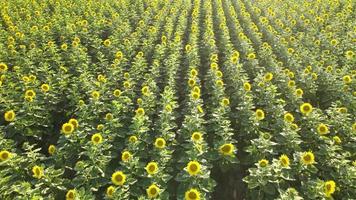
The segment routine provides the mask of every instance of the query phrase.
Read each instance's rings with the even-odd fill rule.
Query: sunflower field
[[[150,199],[209,200],[249,200],[356,199],[356,0],[99,0],[0,0],[0,200],[19,200],[63,199],[67,200],[122,199],[139,200]]]

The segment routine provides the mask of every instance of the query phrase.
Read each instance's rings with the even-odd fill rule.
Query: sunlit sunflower
[[[301,160],[304,165],[310,165],[314,164],[315,160],[314,154],[310,151],[308,152],[304,152],[301,156]]]
[[[0,152],[0,160],[3,161],[4,161],[10,158],[11,157],[11,153],[9,151],[3,150],[1,151]]]
[[[166,144],[166,140],[165,142],[164,138],[158,138],[156,139],[154,144],[156,148],[161,149],[165,148]]]
[[[121,171],[115,171],[117,172],[113,173],[111,179],[114,185],[119,185],[121,186],[125,183],[126,179],[126,175]]]
[[[69,134],[73,133],[74,129],[74,128],[73,124],[69,123],[64,123],[62,126],[62,131],[65,135],[69,135]]]
[[[190,176],[194,176],[198,174],[198,172],[199,174],[201,170],[201,166],[199,162],[195,161],[190,161],[187,165],[186,169]]]
[[[16,116],[15,112],[12,110],[8,110],[10,111],[5,112],[4,117],[5,121],[10,122],[14,121]]]
[[[150,185],[146,190],[146,191],[148,198],[152,199],[157,197],[159,194],[160,190],[158,186],[154,184]]]
[[[43,168],[39,166],[38,167],[37,165],[32,168],[33,177],[39,179],[41,179],[44,175]]]
[[[330,181],[326,181],[324,184],[324,192],[326,196],[327,197],[331,197],[331,195],[335,192],[336,184],[333,180],[328,180]]]
[[[288,167],[290,165],[290,161],[287,155],[284,154],[280,156],[279,159],[281,166],[286,167]]]
[[[103,142],[103,138],[101,134],[99,133],[95,133],[97,134],[92,135],[91,139],[92,143],[96,145],[102,143]]]
[[[269,161],[265,159],[261,159],[258,163],[259,166],[262,167],[266,167],[268,165]]]
[[[313,108],[311,104],[309,103],[304,103],[300,106],[300,110],[302,114],[307,115],[313,111]]]
[[[224,155],[228,156],[232,156],[234,152],[235,148],[235,146],[233,144],[229,143],[225,144],[224,144],[219,147],[219,152]]]
[[[124,162],[128,162],[132,157],[132,154],[128,151],[124,151],[121,156],[121,160]]]
[[[198,200],[202,199],[200,197],[200,192],[196,189],[193,188],[189,189],[189,190],[185,192],[185,200]]]
[[[158,171],[158,164],[155,162],[149,162],[146,166],[145,168],[147,173],[151,175],[153,175],[157,173]]]

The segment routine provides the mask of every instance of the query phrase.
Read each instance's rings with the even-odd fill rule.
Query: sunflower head
[[[73,189],[68,191],[67,190],[66,196],[66,200],[74,200],[75,199],[77,195],[75,190]]]
[[[42,84],[41,86],[41,90],[44,92],[48,92],[50,88],[48,84]]]
[[[62,126],[62,131],[65,135],[69,135],[69,134],[73,133],[74,129],[74,128],[73,124],[69,123],[64,123]]]
[[[42,167],[36,165],[36,167],[35,165],[32,169],[33,177],[39,179],[41,179],[42,178],[44,174],[43,169]]]
[[[57,148],[53,145],[50,145],[48,148],[48,152],[51,156],[52,155],[55,153],[56,149]]]
[[[269,162],[269,161],[265,159],[261,159],[258,163],[259,167],[263,167],[262,168],[267,166]]]
[[[157,173],[158,171],[158,164],[155,162],[149,162],[146,166],[146,168],[145,168],[147,172],[149,175],[153,175]]]
[[[245,82],[243,86],[245,91],[250,91],[251,89],[251,84],[247,82]]]
[[[121,160],[124,162],[128,162],[132,157],[132,154],[128,151],[124,151],[121,156]]]
[[[141,116],[142,116],[146,113],[145,112],[143,108],[138,108],[136,111],[136,115]]]
[[[266,82],[271,81],[273,78],[273,74],[271,73],[267,73],[266,75],[265,73],[264,79]]]
[[[192,137],[191,135],[191,140],[194,142],[198,142],[202,141],[202,133],[200,132],[193,132]]]
[[[121,186],[125,183],[126,179],[126,175],[121,171],[115,171],[117,172],[113,173],[111,179],[114,185],[119,185]]]
[[[154,184],[150,185],[146,190],[146,191],[148,198],[152,199],[156,198],[159,194],[160,190],[158,186]]]
[[[0,161],[4,161],[10,158],[11,158],[11,153],[9,151],[3,150],[1,151],[0,152]]]
[[[77,120],[73,118],[72,118],[67,122],[73,125],[75,127],[73,128],[78,128],[79,126],[78,120]]]
[[[112,197],[116,189],[114,186],[109,186],[106,190],[106,194],[108,197]]]
[[[284,119],[285,121],[290,123],[294,122],[294,117],[291,113],[287,113],[284,115]]]
[[[310,165],[314,164],[315,160],[314,154],[310,151],[308,152],[304,152],[301,156],[301,160],[304,165]]]
[[[185,200],[200,200],[200,192],[196,189],[193,188],[189,189],[189,190],[185,192]]]
[[[224,155],[227,156],[232,156],[234,152],[235,148],[235,146],[231,143],[226,143],[228,144],[224,144],[219,147],[219,152]]]
[[[164,138],[158,138],[156,139],[154,144],[156,148],[161,149],[165,148],[166,144],[166,140],[165,142]]]
[[[328,126],[322,123],[318,125],[317,130],[320,135],[324,135],[329,133],[329,129]]]
[[[290,161],[287,155],[283,154],[284,155],[281,155],[279,159],[281,166],[286,167],[288,167],[290,165]]]
[[[15,112],[12,110],[8,110],[10,111],[5,112],[4,117],[5,121],[10,122],[14,121],[16,116]]]
[[[265,114],[263,110],[261,109],[257,109],[255,113],[256,115],[256,119],[259,120],[263,120],[265,118]]]
[[[331,197],[331,193],[332,194],[335,192],[336,184],[333,180],[328,180],[330,181],[326,181],[324,184],[324,192],[327,197]]]
[[[103,138],[101,134],[99,133],[95,133],[97,134],[92,135],[91,140],[94,145],[95,145],[99,144],[103,142]]]
[[[313,108],[311,104],[309,103],[304,103],[300,106],[300,110],[302,114],[307,115],[313,111]]]
[[[201,166],[199,162],[195,161],[190,161],[187,165],[186,169],[190,176],[194,176],[198,174],[198,172],[199,174],[201,170]]]
[[[231,103],[230,102],[228,98],[223,98],[221,102],[221,103],[223,106],[227,106]]]

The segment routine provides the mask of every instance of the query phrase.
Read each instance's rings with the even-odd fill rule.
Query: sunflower
[[[187,168],[186,166],[188,172],[190,176],[194,176],[198,174],[201,170],[201,166],[199,162],[195,161],[191,161],[187,164]]]
[[[294,117],[291,113],[287,113],[284,115],[284,119],[285,121],[290,123],[294,122]]]
[[[104,46],[109,47],[111,45],[111,41],[108,39],[107,39],[103,41]]]
[[[141,90],[142,94],[146,96],[150,95],[149,94],[149,87],[148,86],[144,86]]]
[[[196,82],[194,79],[189,79],[188,81],[188,85],[191,87],[195,86]]]
[[[143,116],[145,113],[144,109],[143,108],[139,108],[136,110],[136,114],[139,116]]]
[[[267,73],[264,77],[264,79],[267,83],[267,81],[271,81],[273,78],[273,74],[271,73]]]
[[[96,145],[102,143],[103,141],[103,139],[100,133],[95,133],[97,134],[92,135],[91,139],[92,143]]]
[[[4,63],[0,63],[0,72],[3,73],[7,71],[8,70],[8,66]]]
[[[324,135],[328,133],[329,133],[329,129],[328,126],[322,123],[318,125],[317,130],[320,135]]]
[[[158,164],[155,162],[149,162],[146,166],[145,168],[148,174],[152,175],[157,173],[158,171]]]
[[[129,138],[129,142],[132,143],[134,143],[138,140],[136,136],[130,136]]]
[[[307,115],[313,111],[313,108],[311,104],[309,103],[304,103],[300,106],[300,110],[302,114]]]
[[[188,53],[192,50],[192,46],[188,44],[185,46],[186,53],[187,52]]]
[[[37,165],[32,168],[33,177],[39,179],[41,179],[44,175],[43,168],[39,166],[38,167]]]
[[[219,69],[217,72],[216,70],[216,75],[218,78],[222,78],[223,74]]]
[[[296,89],[294,94],[296,95],[294,96],[301,97],[302,97],[303,93],[304,93],[302,89],[298,88],[299,89]]]
[[[100,96],[100,93],[97,91],[93,91],[91,94],[91,96],[94,98],[92,99],[98,100]]]
[[[224,144],[219,147],[219,152],[224,155],[228,156],[232,156],[234,152],[235,146],[233,144],[229,143],[225,144]]]
[[[222,87],[223,87],[224,83],[222,80],[218,80],[215,82],[217,86]]]
[[[249,53],[247,56],[248,59],[251,60],[255,59],[256,57],[255,53]]]
[[[314,164],[315,160],[314,154],[310,151],[308,152],[304,152],[301,156],[301,160],[304,165],[310,165]]]
[[[99,132],[100,131],[104,129],[104,125],[102,124],[98,124],[96,128]]]
[[[50,145],[48,148],[48,152],[51,156],[52,155],[55,153],[56,149],[57,148],[53,145]]]
[[[149,186],[146,190],[147,194],[150,199],[156,198],[159,194],[160,190],[155,184],[153,184]]]
[[[115,97],[119,97],[121,95],[121,91],[119,89],[115,89],[117,90],[114,90],[113,94]]]
[[[10,122],[14,121],[16,116],[15,112],[12,110],[8,110],[10,111],[5,112],[4,117],[5,121]]]
[[[72,124],[74,127],[74,128],[78,128],[79,126],[79,124],[77,120],[73,118],[71,118],[68,123]]]
[[[222,103],[223,106],[227,106],[231,103],[230,102],[228,98],[223,98],[221,103]]]
[[[335,192],[336,184],[333,180],[328,180],[330,181],[326,181],[324,184],[324,192],[326,196],[327,197],[331,197],[331,193],[332,194]]]
[[[69,123],[64,123],[62,126],[62,131],[65,135],[69,135],[69,134],[73,133],[74,129],[74,128],[73,124]]]
[[[288,83],[288,87],[290,87],[290,88],[294,86],[295,86],[295,81],[293,80],[289,80]]]
[[[117,172],[113,173],[111,179],[114,185],[119,185],[121,186],[125,183],[126,179],[126,175],[121,171],[115,171]]]
[[[191,140],[194,142],[200,142],[202,139],[202,133],[200,132],[193,132],[192,137],[191,135]]]
[[[196,189],[193,188],[189,189],[189,190],[185,192],[185,200],[200,200],[200,192]]]
[[[125,88],[128,88],[126,89],[130,88],[131,85],[129,81],[125,81],[123,84]]]
[[[259,161],[258,164],[260,167],[266,167],[268,165],[269,161],[265,159],[263,159]]]
[[[50,88],[48,84],[42,84],[41,86],[41,90],[44,92],[48,92]]]
[[[356,121],[352,126],[352,130],[355,131],[356,131]]]
[[[139,105],[142,105],[143,101],[142,98],[138,98],[137,101],[138,106]]]
[[[331,45],[336,46],[338,43],[339,42],[335,39],[332,39],[330,42]]]
[[[162,149],[165,148],[166,144],[166,140],[165,142],[164,138],[158,138],[156,139],[154,144],[156,148]]]
[[[284,154],[279,157],[280,164],[284,167],[288,167],[290,165],[290,161],[287,155]]]
[[[350,75],[345,75],[343,78],[344,83],[346,84],[350,84],[352,81],[352,79]]]
[[[123,57],[123,53],[120,51],[118,51],[115,55],[116,59],[121,60]]]
[[[354,55],[354,52],[350,50],[349,50],[345,52],[345,55],[348,60],[352,59]]]
[[[338,145],[342,143],[340,142],[342,142],[340,138],[341,137],[335,136],[334,135],[333,140],[335,143],[335,144],[339,144]]]
[[[198,100],[200,97],[200,93],[196,92],[192,92],[191,95],[194,100]]]
[[[165,106],[165,111],[169,113],[173,112],[172,111],[172,106],[168,104],[168,105]]]
[[[105,115],[105,119],[109,121],[111,121],[113,118],[113,114],[112,113],[108,113]]]
[[[256,119],[259,120],[263,120],[265,118],[265,114],[263,110],[259,109],[257,109],[255,113],[256,115]]]
[[[190,72],[190,76],[195,77],[199,74],[198,73],[196,69],[192,69]]]
[[[11,153],[9,151],[3,150],[1,151],[0,152],[0,160],[3,161],[4,161],[10,158],[11,157]]]
[[[251,84],[247,82],[246,81],[243,85],[245,91],[250,91],[251,89]]]
[[[214,71],[218,70],[218,64],[214,62],[210,64],[210,68],[213,72]]]
[[[124,162],[128,162],[132,157],[132,154],[128,151],[124,151],[121,156],[121,160]]]
[[[27,90],[25,93],[25,98],[34,98],[36,95],[35,91],[33,90]]]
[[[69,190],[66,194],[66,200],[74,200],[76,197],[76,192],[73,188],[72,190]]]
[[[239,59],[239,57],[237,56],[231,56],[230,59],[233,64],[237,64]]]
[[[106,194],[108,197],[112,197],[116,189],[114,186],[109,186],[106,190]]]

